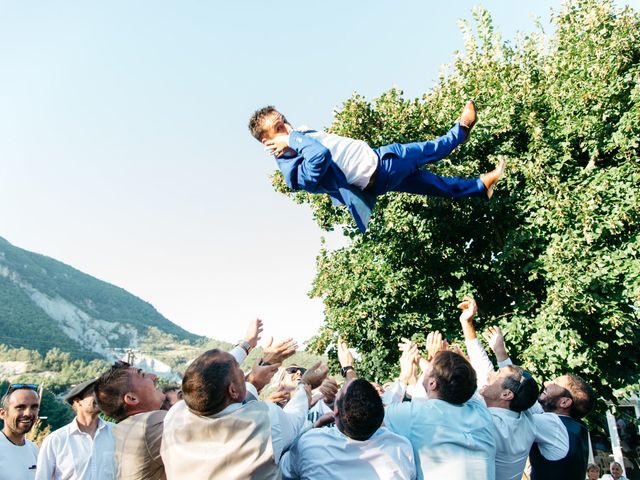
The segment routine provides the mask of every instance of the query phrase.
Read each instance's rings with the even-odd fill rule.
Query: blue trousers
[[[404,144],[399,143],[388,145],[374,149],[379,159],[376,175],[375,182],[367,191],[377,196],[382,195],[390,191],[445,197],[466,197],[471,196],[486,197],[486,189],[479,178],[471,179],[455,177],[444,177],[436,175],[421,167],[429,163],[435,162],[448,156],[465,139],[466,133],[457,122],[452,129],[445,135],[430,141]]]

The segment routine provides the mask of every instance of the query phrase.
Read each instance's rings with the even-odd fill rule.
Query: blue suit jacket
[[[376,196],[365,193],[358,188],[348,183],[344,174],[337,165],[333,162],[330,151],[319,142],[299,131],[291,131],[289,143],[291,148],[296,152],[296,156],[276,158],[279,168],[283,175],[288,187],[294,190],[302,190],[312,193],[325,193],[330,196],[334,205],[346,205],[354,218],[359,229],[362,233],[366,231],[370,216],[375,204]]]

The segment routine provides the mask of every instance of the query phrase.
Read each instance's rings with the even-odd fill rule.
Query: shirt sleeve
[[[466,347],[470,362],[476,372],[477,378],[477,388],[479,389],[486,384],[489,373],[494,372],[494,367],[486,352],[477,338],[465,341]]]
[[[243,348],[239,346],[235,346],[229,353],[233,356],[240,365],[243,363],[247,356],[246,352]]]
[[[51,444],[54,439],[54,437],[49,434],[44,440],[39,452],[35,448],[37,455],[37,465],[35,477],[36,480],[53,480],[56,464],[56,457]]]
[[[388,406],[385,410],[384,424],[386,428],[395,433],[408,438],[410,436],[412,423],[412,402],[403,402],[401,403],[396,403]]]
[[[270,402],[264,402],[268,405],[270,414],[272,433],[272,442],[276,463],[278,463],[281,456],[293,443],[299,435],[304,425],[308,412],[308,402],[304,387],[299,385],[295,394],[283,409]]]
[[[538,444],[540,451],[544,458],[551,461],[556,461],[564,458],[567,454],[569,450],[569,436],[566,428],[558,416],[553,413],[532,414],[533,421],[536,428],[535,436],[535,440]]]
[[[296,131],[291,131],[289,138],[289,146],[303,157],[303,161],[299,164],[297,178],[298,188],[311,192],[315,191],[328,168],[331,157],[330,151],[315,139]]]
[[[404,397],[406,390],[406,385],[399,381],[397,381],[387,388],[381,398],[384,406],[388,406],[397,403],[401,403]]]

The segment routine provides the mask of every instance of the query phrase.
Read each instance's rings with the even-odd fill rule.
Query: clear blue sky
[[[440,65],[448,62],[464,44],[457,23],[460,18],[470,19],[474,2],[376,1],[272,2],[257,1],[227,2],[137,0],[133,1],[0,2],[0,234],[15,245],[54,257],[90,274],[124,288],[153,304],[163,315],[192,332],[232,341],[240,337],[247,322],[258,315],[266,321],[266,334],[309,338],[322,322],[322,303],[306,296],[312,281],[322,233],[313,223],[309,210],[272,191],[268,177],[276,166],[249,135],[245,124],[253,109],[273,103],[294,123],[325,127],[331,123],[333,110],[356,91],[372,99],[396,84],[410,97],[419,96],[435,83]],[[547,25],[551,9],[559,7],[560,1],[494,1],[484,2],[505,39],[513,39],[517,31],[532,31],[536,15]],[[328,241],[339,244],[336,234]]]

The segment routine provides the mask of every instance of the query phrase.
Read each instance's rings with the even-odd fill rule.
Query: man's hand
[[[327,413],[326,413],[320,417],[318,419],[314,424],[314,428],[320,428],[331,424],[335,422],[334,414],[333,412],[329,412]]]
[[[463,310],[460,316],[460,320],[465,340],[468,341],[475,340],[477,336],[475,328],[473,324],[473,319],[477,312],[477,305],[474,299],[470,297],[466,297],[457,307]]]
[[[448,342],[444,339],[439,331],[435,331],[429,333],[426,340],[426,348],[428,357],[428,361],[432,360],[436,353],[442,350],[446,350],[448,347]]]
[[[289,147],[289,134],[283,134],[276,136],[271,140],[264,142],[266,150],[276,157],[279,157],[289,150],[291,150]]]
[[[457,307],[462,310],[460,317],[460,323],[471,323],[477,312],[477,305],[475,300],[470,297],[466,297]]]
[[[262,359],[264,363],[274,364],[275,363],[280,363],[294,354],[297,349],[297,343],[291,338],[285,339],[273,344],[273,337],[269,337],[267,343],[263,349]]]
[[[318,388],[321,384],[328,374],[328,367],[321,362],[317,362],[317,363],[305,371],[301,378],[302,382],[308,385],[313,389]]]
[[[323,397],[324,401],[327,405],[332,405],[339,389],[337,382],[331,378],[325,378],[319,388],[319,391]]]
[[[247,377],[247,381],[255,386],[259,393],[270,381],[273,376],[277,371],[280,365],[281,364],[263,365],[259,365],[259,361],[257,359]]]
[[[464,351],[461,349],[460,345],[456,344],[452,344],[449,346],[449,350],[467,359],[468,361],[468,358]]]
[[[290,400],[291,394],[291,389],[285,386],[281,386],[277,390],[273,391],[267,398],[267,401],[283,406]]]
[[[400,381],[405,384],[414,384],[417,380],[416,369],[419,357],[418,345],[409,340],[402,338],[403,343],[399,344],[400,349],[402,352],[400,359],[400,366],[401,370],[399,378]]]
[[[349,350],[347,344],[342,337],[338,337],[337,348],[338,357],[341,367],[353,366],[354,361],[353,356]]]
[[[252,349],[256,347],[258,341],[263,330],[263,323],[261,319],[256,318],[256,319],[251,321],[247,329],[244,339],[250,345]]]
[[[498,361],[499,362],[503,361],[509,358],[506,347],[503,333],[500,327],[496,326],[490,326],[483,334],[490,347],[495,354]]]

